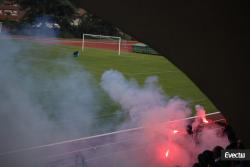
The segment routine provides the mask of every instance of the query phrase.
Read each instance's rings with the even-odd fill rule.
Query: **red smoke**
[[[113,70],[108,70],[102,76],[101,86],[109,95],[111,99],[120,104],[121,108],[129,113],[131,120],[123,125],[127,126],[144,127],[144,135],[138,142],[140,143],[145,140],[148,144],[146,147],[150,154],[150,160],[157,164],[151,166],[168,167],[176,166],[189,167],[197,161],[197,155],[205,150],[213,148],[218,145],[225,147],[228,143],[227,139],[222,136],[218,136],[217,130],[209,128],[208,123],[211,124],[206,118],[206,113],[204,107],[200,105],[196,105],[195,107],[197,118],[191,123],[187,118],[193,115],[189,102],[177,97],[172,98],[168,98],[158,84],[156,77],[148,77],[145,81],[144,85],[142,86],[133,79],[128,79],[120,72]],[[192,126],[193,135],[189,135],[190,132],[187,132],[187,125]],[[138,160],[141,157],[137,157]]]
[[[206,124],[212,125],[216,126],[212,120],[207,121],[206,116],[206,112],[203,106],[199,105],[195,105],[196,113],[196,117],[193,122],[192,125],[193,130],[199,129],[199,128],[203,127],[201,131],[196,131],[202,136],[198,139],[201,144],[199,145],[195,144],[195,139],[190,136],[187,132],[184,126],[186,121],[188,120],[178,121],[165,126],[166,130],[164,134],[162,134],[165,138],[164,142],[155,140],[158,145],[156,144],[157,152],[156,152],[158,161],[162,161],[160,164],[165,167],[166,166],[172,166],[179,165],[183,167],[193,166],[192,165],[197,159],[197,155],[203,151],[207,149],[211,149],[217,145],[225,146],[228,142],[226,139],[218,136],[216,136],[216,130],[207,127]],[[162,126],[158,126],[158,131],[161,131]],[[209,142],[205,137],[205,136],[209,137]],[[178,126],[178,129],[173,128]]]

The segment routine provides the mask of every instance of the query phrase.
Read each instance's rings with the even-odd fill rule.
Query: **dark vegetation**
[[[8,31],[13,34],[26,35],[37,34],[41,34],[41,30],[38,30],[38,28],[34,28],[34,25],[39,23],[47,21],[58,24],[60,28],[46,28],[44,23],[40,28],[44,32],[55,31],[57,36],[67,38],[81,38],[83,33],[100,34],[105,35],[122,36],[123,38],[130,39],[131,37],[124,33],[118,28],[111,24],[94,15],[89,13],[83,9],[77,7],[69,0],[16,0],[15,3],[19,4],[22,10],[26,11],[24,16],[20,22],[5,20],[4,23],[5,27],[7,27]],[[22,30],[27,30],[28,28],[30,33],[30,34]],[[52,35],[52,33],[46,33],[46,35]]]

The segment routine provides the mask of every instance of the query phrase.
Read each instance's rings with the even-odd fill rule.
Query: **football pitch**
[[[175,66],[165,58],[161,56],[157,56],[134,53],[126,53],[122,52],[120,56],[114,51],[90,48],[86,48],[82,54],[81,52],[81,48],[76,46],[70,46],[50,44],[43,44],[39,43],[16,40],[13,42],[20,45],[22,49],[18,52],[17,63],[26,62],[28,61],[32,65],[32,69],[24,70],[27,75],[33,74],[35,76],[39,79],[40,75],[47,75],[53,78],[53,76],[67,75],[68,69],[69,67],[71,71],[83,69],[91,75],[93,85],[95,85],[98,96],[101,100],[102,106],[100,111],[98,114],[98,122],[96,126],[100,126],[100,122],[106,123],[111,121],[115,124],[120,124],[127,118],[119,109],[119,105],[113,102],[104,91],[100,88],[100,82],[102,74],[107,70],[113,69],[122,72],[126,78],[135,80],[142,85],[147,77],[152,76],[157,76],[159,80],[159,86],[162,88],[166,95],[170,97],[177,96],[191,103],[192,109],[195,104],[200,104],[204,106],[208,113],[218,111],[214,105],[190,79]],[[40,98],[42,101],[46,101],[46,98],[50,95],[43,91]],[[74,51],[80,51],[81,55],[77,57],[72,56]],[[117,114],[120,114],[121,113],[124,115],[117,120]],[[52,63],[58,60],[60,60],[60,63]],[[62,67],[63,60],[67,60],[63,66]],[[74,64],[71,63],[67,65],[68,60]],[[47,106],[48,110],[53,110],[48,106]],[[0,42],[4,42],[1,39]],[[45,90],[48,92],[51,90]]]

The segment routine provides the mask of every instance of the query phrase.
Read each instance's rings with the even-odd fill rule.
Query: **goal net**
[[[106,49],[116,51],[119,56],[121,53],[121,37],[115,36],[98,35],[92,34],[83,34],[82,39],[82,51],[83,53],[86,49],[87,48],[91,48]]]

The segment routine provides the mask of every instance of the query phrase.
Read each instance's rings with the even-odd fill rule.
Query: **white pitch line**
[[[142,127],[139,127],[128,129],[121,130],[107,133],[97,135],[86,137],[71,140],[67,140],[59,142],[43,145],[20,149],[6,152],[2,153],[0,153],[0,156],[2,156],[16,153],[20,152],[31,151],[36,149],[40,149],[44,148],[51,147],[64,144],[80,141],[96,138],[106,136],[118,134],[122,133],[126,133],[128,132],[141,130],[145,128],[145,127],[140,126]],[[167,123],[171,123],[181,121],[197,118],[199,116],[193,116],[191,117],[185,118],[171,121],[165,122]],[[206,116],[219,114],[222,112],[216,112],[212,113],[206,114]]]
[[[96,149],[100,147],[106,147],[106,146],[118,144],[123,142],[130,141],[128,140],[122,140],[124,141],[110,143],[101,145],[95,147],[93,146],[88,148],[75,150],[73,151],[58,155],[56,155],[48,158],[63,157],[68,156],[68,155],[76,153],[81,153],[83,151],[90,150],[94,148]],[[103,156],[98,156],[96,157],[95,155],[95,158],[86,159],[85,161],[91,160],[90,161],[93,159],[98,159],[98,158]],[[219,120],[215,120],[214,122],[224,121],[226,119],[217,119]],[[222,127],[216,127],[218,128],[213,128],[214,130],[218,129],[222,129]],[[122,152],[126,152],[132,150],[130,149],[128,150],[122,151]],[[117,153],[121,152],[119,150],[118,152],[115,153]],[[137,146],[135,149],[138,148]],[[149,143],[151,142],[146,142]],[[130,140],[132,140],[131,138]],[[107,155],[106,153],[105,155]],[[144,149],[144,146],[143,147]]]
[[[48,158],[62,157],[66,156],[70,154],[78,153],[83,151],[87,151],[92,149],[96,149],[108,146],[117,144],[126,142],[130,141],[134,141],[136,139],[126,139],[128,140],[123,140],[116,142],[112,142],[100,145],[95,146],[91,146],[86,148],[81,149],[77,149],[73,151],[67,152],[62,154],[58,154],[53,156],[51,156]],[[224,119],[217,119],[219,120],[214,120],[214,122],[218,122],[226,120]],[[217,127],[219,128],[213,128],[216,129],[221,129],[221,127]],[[174,129],[170,129],[171,132]]]

